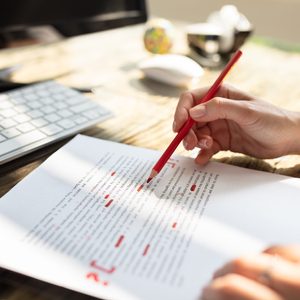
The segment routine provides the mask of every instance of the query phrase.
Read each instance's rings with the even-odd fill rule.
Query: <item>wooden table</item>
[[[138,63],[150,55],[144,49],[142,39],[144,26],[132,26],[126,28],[82,36],[46,45],[31,46],[26,48],[0,50],[0,68],[16,64],[21,64],[21,68],[13,75],[13,80],[27,82],[53,78],[63,84],[80,87],[95,86],[94,93],[88,95],[114,112],[115,117],[95,126],[83,133],[91,136],[153,149],[163,150],[173,137],[171,126],[173,119],[173,115],[179,95],[183,90],[178,88],[174,88],[145,79],[137,67]],[[244,55],[227,80],[238,87],[271,102],[286,108],[300,111],[300,54],[280,50],[250,42],[244,46]],[[249,168],[293,176],[300,177],[300,156],[288,156],[270,160],[260,160],[228,152],[223,152],[216,155],[213,159]],[[4,195],[20,180],[38,166],[53,152],[67,141],[64,141],[33,153],[8,164],[0,167],[0,196]],[[8,279],[10,283],[6,288],[0,286],[0,299],[63,299],[63,294],[56,294],[48,287],[48,292],[43,294],[38,293],[46,286],[41,287],[39,291],[28,288],[29,284],[25,283],[15,287],[11,285],[14,279],[10,279],[9,275],[1,273],[1,279]],[[187,53],[187,46],[185,40],[183,27],[179,26],[175,45],[173,51],[177,53]],[[219,71],[206,70],[201,85],[210,85],[216,77]],[[185,155],[190,155],[180,146],[176,152]],[[79,295],[71,299],[81,299]]]

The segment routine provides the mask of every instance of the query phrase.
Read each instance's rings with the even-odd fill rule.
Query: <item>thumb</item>
[[[240,100],[232,100],[225,98],[220,97],[216,97],[205,103],[197,105],[190,109],[189,112],[192,119],[197,122],[209,122],[214,121],[220,119],[226,119],[231,120],[239,124],[244,124],[248,123],[253,122],[257,115],[253,109],[253,105],[250,101]]]

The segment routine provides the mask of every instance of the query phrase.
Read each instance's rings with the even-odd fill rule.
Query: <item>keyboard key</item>
[[[32,119],[31,124],[32,124],[36,127],[38,127],[36,128],[42,127],[48,124],[49,122],[42,118],[38,118],[33,120]]]
[[[51,97],[54,99],[60,101],[65,100],[65,96],[64,95],[59,93],[60,94],[55,94]]]
[[[46,114],[49,114],[55,111],[55,107],[54,109],[53,107],[48,105],[49,106],[42,107],[40,110]]]
[[[26,100],[31,101],[35,101],[39,99],[39,98],[36,94],[30,93],[32,94],[25,94],[24,97]]]
[[[40,108],[43,104],[41,102],[37,101],[32,101],[28,103],[28,106],[33,109],[35,109]]]
[[[39,99],[40,102],[46,105],[47,105],[51,104],[51,106],[54,102],[53,98],[47,97]]]
[[[17,129],[24,133],[28,132],[36,128],[31,124],[28,122],[26,123],[21,124],[16,127]]]
[[[7,138],[12,138],[17,136],[21,134],[21,132],[15,128],[11,128],[7,129],[3,130],[2,129],[1,134]]]
[[[88,121],[88,119],[79,115],[77,115],[71,118],[76,124],[82,124]]]
[[[27,113],[30,117],[34,119],[34,118],[38,118],[44,115],[40,110],[32,110]]]
[[[43,88],[41,90],[37,92],[37,95],[41,98],[43,98],[49,96],[50,94],[48,91]]]
[[[4,119],[0,121],[0,126],[4,128],[9,128],[14,126],[17,125],[17,122],[11,119]]]
[[[6,140],[6,138],[2,135],[0,133],[0,142],[2,142]]]
[[[18,96],[20,95],[16,96],[13,96],[11,95],[10,101],[15,104],[21,104],[27,102],[27,100],[23,97],[25,96]]]
[[[86,111],[82,113],[83,115],[89,119],[96,119],[99,115],[99,113],[97,111],[93,110],[88,110],[90,111]]]
[[[67,118],[73,115],[73,113],[69,110],[65,109],[65,110],[58,111],[58,115],[59,115],[64,118]]]
[[[16,111],[18,111],[20,113],[24,113],[30,110],[30,108],[25,104],[21,104],[17,105],[14,107]]]
[[[13,116],[17,114],[18,112],[16,110],[12,109],[3,109],[5,110],[0,110],[0,113],[3,117],[8,118]]]
[[[63,119],[65,120],[62,120],[56,123],[60,126],[66,129],[72,128],[73,127],[77,125],[72,121],[67,119]]]
[[[5,100],[1,100],[1,97],[0,100],[0,109],[3,109],[10,108],[14,105],[10,102]]]
[[[69,104],[73,105],[81,103],[85,103],[86,101],[82,99],[83,98],[77,95],[77,97],[75,96],[71,97],[66,100],[66,103]]]
[[[87,103],[83,103],[83,104],[72,107],[69,109],[76,113],[82,112],[90,109],[95,107],[97,105],[91,102],[85,102]]]
[[[42,132],[50,136],[53,135],[54,135],[62,131],[64,129],[54,124],[50,124],[46,126],[39,129],[42,131]]]
[[[44,120],[45,119],[50,122],[53,123],[61,119],[61,117],[59,115],[55,114],[51,114],[44,116]]]
[[[60,102],[56,102],[53,104],[53,108],[54,107],[59,110],[63,109],[67,107],[67,104],[61,101]]]
[[[14,138],[7,140],[1,143],[0,152],[0,156],[8,153],[15,150],[31,144],[34,142],[44,139],[47,136],[41,132],[37,130],[35,130],[28,133],[23,134]]]
[[[18,123],[23,123],[28,121],[32,119],[27,115],[25,114],[19,114],[13,117],[13,119]]]

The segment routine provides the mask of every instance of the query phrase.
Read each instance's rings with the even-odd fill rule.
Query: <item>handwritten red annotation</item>
[[[121,244],[124,239],[124,235],[121,235],[118,240],[116,244],[115,245],[116,248],[118,248]]]
[[[142,184],[138,186],[137,191],[140,192],[142,190],[143,186],[143,184]]]
[[[190,189],[191,191],[195,191],[196,189],[196,184],[193,184]]]
[[[109,269],[103,267],[97,264],[95,260],[92,260],[90,264],[90,266],[98,270],[99,271],[103,272],[107,274],[113,274],[111,273],[115,272],[116,268],[114,266]]]
[[[150,247],[150,246],[151,245],[147,244],[144,250],[143,255],[144,256],[146,256]]]
[[[169,162],[169,160],[166,164],[172,165],[171,166],[171,168],[173,168],[177,165],[173,162]]]
[[[177,225],[177,223],[175,221],[172,226],[173,229],[175,229]]]
[[[98,274],[94,272],[91,272],[86,275],[87,279],[91,279],[97,283],[100,283],[104,286],[108,286],[109,283],[106,281],[100,281],[99,275]]]
[[[106,203],[105,206],[106,208],[110,206],[112,204],[113,200],[112,198],[111,200]]]

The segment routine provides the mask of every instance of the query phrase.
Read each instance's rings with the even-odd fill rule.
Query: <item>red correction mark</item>
[[[191,191],[195,191],[196,188],[196,184],[193,184],[190,189]]]
[[[110,268],[112,269],[107,269],[101,266],[97,265],[96,261],[94,259],[92,262],[91,260],[90,266],[102,272],[109,274],[111,274],[116,270],[115,267]],[[96,274],[96,275],[98,274],[94,273],[92,274]]]
[[[114,176],[116,173],[114,170],[111,174],[111,176]]]
[[[170,161],[180,162],[179,161],[178,159],[175,159],[171,157],[169,160]]]
[[[147,244],[144,250],[143,255],[144,256],[146,256],[150,247],[150,246],[151,245]]]
[[[139,185],[139,186],[137,190],[139,193],[142,189],[143,188],[143,184]]]
[[[121,235],[118,240],[116,244],[115,245],[116,248],[118,248],[121,244],[124,238],[124,235]]]
[[[112,198],[111,200],[106,203],[105,206],[106,208],[110,206],[112,204],[113,200]]]
[[[89,273],[85,276],[89,279],[93,280],[98,283],[100,280],[98,274],[93,272],[91,272]]]
[[[107,199],[109,198],[109,194],[106,194],[104,198]]]
[[[96,282],[96,283],[100,283],[104,286],[108,286],[109,283],[106,281],[100,281],[100,279],[97,273],[91,272],[86,275],[87,278],[92,280]]]
[[[177,225],[177,223],[175,221],[172,226],[173,229],[175,229]]]
[[[168,160],[167,164],[171,165],[172,169],[173,168],[177,165],[173,162],[169,162]]]

